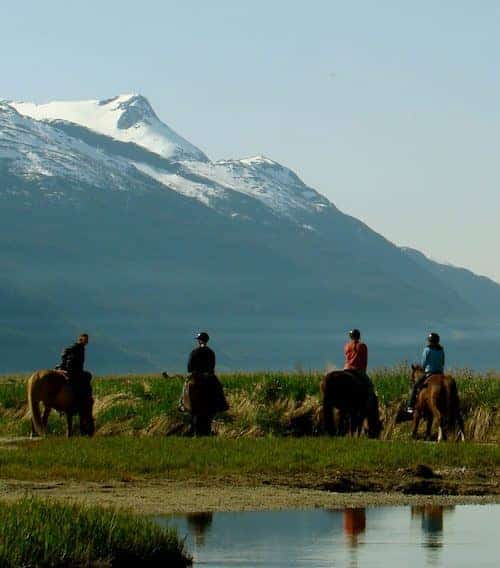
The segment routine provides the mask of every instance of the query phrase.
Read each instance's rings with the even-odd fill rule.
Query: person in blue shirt
[[[428,337],[428,343],[423,352],[421,365],[425,374],[414,383],[407,410],[409,414],[412,414],[414,409],[418,393],[429,376],[435,374],[443,374],[444,370],[445,358],[444,350],[440,343],[440,337],[437,333],[431,332]]]

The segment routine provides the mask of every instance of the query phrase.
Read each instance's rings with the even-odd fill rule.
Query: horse
[[[27,385],[27,391],[28,405],[31,416],[32,430],[32,436],[45,436],[50,411],[54,409],[65,414],[67,422],[67,438],[71,437],[73,433],[73,416],[78,413],[80,417],[80,431],[81,435],[93,436],[95,427],[92,411],[94,402],[91,398],[83,404],[78,405],[74,392],[69,383],[65,372],[57,370],[41,370],[35,372],[29,379]],[[40,409],[40,403],[44,404],[44,411],[42,416]]]
[[[214,416],[217,412],[227,411],[229,407],[226,400],[220,383],[218,379],[215,375],[206,373],[193,373],[186,382],[183,388],[179,409],[190,413],[191,417],[191,434],[201,436],[210,435],[212,432],[211,427]]]
[[[320,388],[323,398],[323,415],[325,430],[331,435],[360,434],[365,420],[368,426],[368,437],[373,438],[379,438],[382,429],[382,425],[379,414],[378,399],[370,384],[353,372],[345,371],[333,371],[325,375],[320,384]],[[338,409],[338,425],[336,426],[333,417],[333,408]]]
[[[452,377],[441,374],[432,374],[427,380],[417,397],[413,418],[412,438],[416,439],[420,420],[426,420],[426,439],[431,440],[432,426],[435,421],[438,425],[438,442],[447,439],[449,429],[458,427],[457,440],[464,440],[464,425],[460,410],[460,406],[456,382]],[[413,383],[424,374],[424,369],[419,365],[411,365],[411,379]]]

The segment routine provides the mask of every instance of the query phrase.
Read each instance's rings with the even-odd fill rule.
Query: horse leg
[[[358,413],[351,413],[351,435],[355,436],[360,437],[361,434],[364,421],[364,417]]]
[[[73,415],[71,412],[67,412],[66,414],[67,426],[67,438],[71,438],[73,434]]]
[[[445,421],[443,415],[437,407],[434,407],[433,412],[433,417],[436,422],[437,422],[438,426],[438,433],[437,442],[442,442],[440,441],[446,440]]]
[[[433,415],[432,413],[428,413],[426,417],[426,430],[425,439],[427,440],[431,440],[432,434],[433,419]]]
[[[198,417],[198,435],[203,436],[208,436],[212,434],[211,425],[212,421],[212,417],[210,416],[202,416]]]
[[[325,430],[329,435],[333,436],[336,434],[336,430],[334,421],[333,416],[333,411],[332,404],[324,394],[323,405],[323,418]]]
[[[49,406],[44,406],[44,411],[42,417],[42,423],[45,430],[46,430],[48,422],[48,419],[51,411],[51,407]]]
[[[29,437],[33,438],[38,437],[38,433],[36,432],[33,420],[31,420],[31,436]]]
[[[415,409],[414,414],[413,420],[412,437],[413,439],[417,439],[417,435],[418,429],[421,419],[421,413],[419,409]]]
[[[462,415],[459,408],[458,410],[456,420],[458,425],[458,427],[457,440],[462,441],[466,440],[465,439],[464,430],[465,430],[464,423]]]
[[[349,430],[349,417],[347,412],[342,410],[338,409],[337,416],[338,425],[337,426],[337,432],[339,436],[346,436]]]

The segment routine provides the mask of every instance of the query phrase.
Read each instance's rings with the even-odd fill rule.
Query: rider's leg
[[[418,394],[423,384],[427,378],[427,375],[424,375],[417,380],[416,380],[413,386],[412,390],[408,404],[408,409],[406,409],[410,412],[413,412]]]

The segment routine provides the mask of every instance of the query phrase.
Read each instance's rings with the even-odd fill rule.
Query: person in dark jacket
[[[418,394],[427,379],[434,374],[442,374],[444,371],[445,357],[444,350],[440,343],[440,337],[437,333],[431,332],[428,337],[428,344],[423,351],[421,364],[425,374],[414,383],[407,409],[407,414],[412,415],[414,410],[415,405]]]
[[[205,332],[201,332],[196,337],[199,346],[191,352],[188,362],[187,369],[190,374],[190,378],[186,381],[179,406],[180,411],[184,411],[184,398],[189,390],[189,386],[193,381],[200,386],[205,392],[204,396],[206,412],[202,415],[196,416],[192,416],[192,423],[191,427],[192,433],[199,435],[209,435],[211,432],[211,424],[213,416],[218,412],[226,411],[229,407],[226,400],[221,383],[215,374],[215,369],[216,359],[214,351],[208,347],[209,335]]]
[[[66,372],[68,377],[68,381],[74,392],[78,407],[89,402],[92,398],[92,391],[91,382],[92,376],[89,372],[84,370],[85,358],[85,348],[89,341],[89,337],[87,333],[82,333],[78,338],[77,342],[64,350],[61,356],[61,362],[57,368]]]
[[[215,370],[216,360],[215,353],[207,344],[210,338],[207,332],[201,332],[196,337],[199,346],[193,350],[190,354],[187,367],[188,373],[207,374],[214,374]]]

